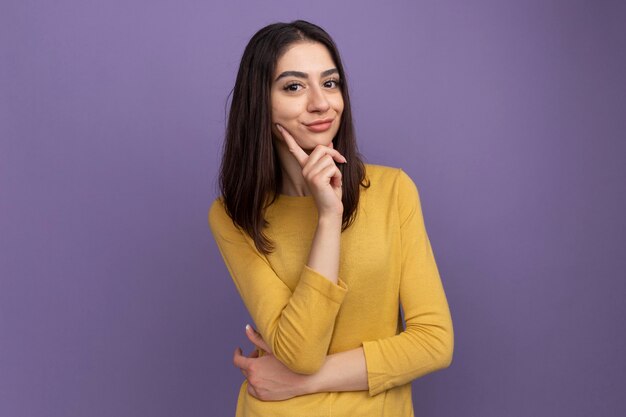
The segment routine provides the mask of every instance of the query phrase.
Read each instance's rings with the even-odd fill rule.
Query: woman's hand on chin
[[[316,202],[320,218],[326,215],[337,216],[341,217],[343,212],[342,195],[342,175],[335,162],[342,163],[348,162],[337,150],[333,149],[331,141],[331,146],[317,145],[311,153],[307,154],[297,143],[291,134],[277,123],[276,128],[280,131],[290,151],[302,168],[302,174]]]
[[[235,349],[233,361],[234,365],[239,368],[248,381],[248,393],[261,401],[275,401],[284,400],[308,393],[308,376],[293,372],[283,364],[272,354],[271,350],[260,334],[248,325],[246,329],[246,335],[257,348],[248,356],[244,356],[240,348]],[[259,351],[264,351],[263,355],[259,357]]]

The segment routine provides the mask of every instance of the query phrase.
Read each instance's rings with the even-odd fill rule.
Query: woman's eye
[[[289,83],[291,84],[287,84],[284,88],[284,90],[293,92],[298,91],[298,87],[301,87],[301,85],[297,83]]]
[[[330,79],[332,80],[328,80],[323,84],[326,86],[330,88],[335,88],[339,86],[340,82],[341,81],[334,79]]]

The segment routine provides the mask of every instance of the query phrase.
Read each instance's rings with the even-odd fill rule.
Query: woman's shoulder
[[[222,196],[217,196],[212,202],[209,208],[209,217],[215,220],[222,217],[226,212]]]
[[[369,180],[370,184],[377,188],[406,189],[415,187],[415,184],[412,179],[402,168],[375,164],[366,163],[365,166],[366,176],[366,180]]]
[[[379,165],[366,164],[366,171],[370,181],[370,187],[371,193],[366,200],[375,205],[381,205],[385,206],[391,204],[395,206],[401,219],[407,219],[412,213],[421,212],[421,203],[418,188],[413,180],[402,168]]]
[[[210,226],[214,233],[218,231],[226,230],[230,230],[232,231],[236,229],[232,219],[229,215],[226,209],[222,196],[218,196],[218,197],[214,199],[210,206],[208,213],[208,222]]]

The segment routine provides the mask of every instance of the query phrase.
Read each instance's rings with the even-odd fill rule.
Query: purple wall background
[[[230,363],[235,346],[246,346],[243,328],[248,318],[207,228],[207,210],[216,193],[215,182],[225,118],[224,108],[245,44],[255,31],[268,23],[303,18],[324,26],[338,42],[348,72],[360,147],[369,162],[403,167],[420,187],[427,226],[454,317],[456,346],[452,367],[413,382],[415,407],[419,416],[618,416],[626,414],[625,258],[626,6],[620,1],[518,1],[355,3],[321,1],[305,4],[283,1],[248,2],[156,1],[67,1],[43,2],[13,0],[0,4],[0,415],[10,417],[63,416],[232,416],[241,375]]]

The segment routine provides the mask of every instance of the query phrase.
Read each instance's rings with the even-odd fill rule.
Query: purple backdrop
[[[233,416],[237,390],[243,377],[230,363],[237,344],[250,351],[242,330],[249,319],[208,230],[207,210],[216,193],[215,182],[225,121],[225,105],[245,45],[254,32],[268,23],[304,18],[325,27],[338,43],[348,73],[360,146],[368,162],[403,167],[420,187],[426,223],[452,311],[456,341],[452,367],[414,382],[414,401],[418,416],[625,416],[626,341],[623,320],[626,315],[625,139],[626,119],[626,6],[620,1],[357,2],[217,2],[186,0],[65,1],[45,2],[7,0],[0,7],[0,415],[9,417],[68,416]]]

